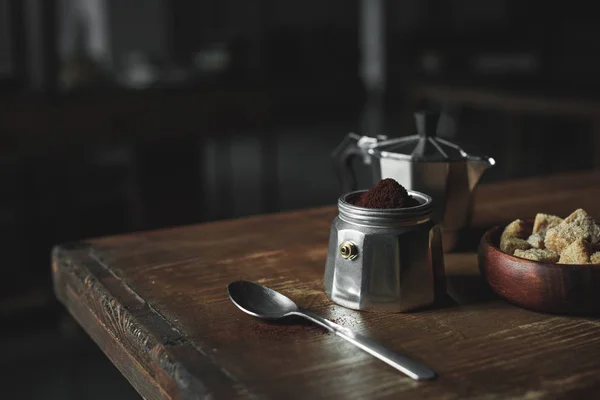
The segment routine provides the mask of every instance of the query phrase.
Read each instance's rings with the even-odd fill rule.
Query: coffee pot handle
[[[355,157],[363,154],[363,150],[358,145],[361,136],[353,133],[349,133],[339,146],[333,151],[332,156],[335,162],[337,175],[342,188],[343,194],[357,189],[357,182],[356,177],[352,168],[352,162]]]

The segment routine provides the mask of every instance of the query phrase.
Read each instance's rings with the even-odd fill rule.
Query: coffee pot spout
[[[470,191],[473,191],[486,171],[491,167],[495,165],[495,161],[492,157],[482,156],[484,157],[479,157],[469,160],[467,164],[468,174],[469,187]]]

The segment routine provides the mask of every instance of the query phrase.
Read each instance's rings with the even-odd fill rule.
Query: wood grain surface
[[[333,207],[315,209],[104,238],[59,246],[54,249],[52,266],[56,295],[143,397],[150,399],[244,398],[295,399],[337,398],[475,399],[600,398],[600,321],[596,319],[547,315],[518,308],[496,297],[480,280],[475,252],[446,254],[449,298],[433,308],[405,314],[384,314],[352,311],[331,303],[324,294],[322,284],[329,229],[335,211]],[[437,381],[415,382],[349,344],[313,326],[266,323],[242,313],[227,298],[226,285],[237,278],[257,281],[282,292],[300,305],[426,363],[439,373]],[[477,195],[474,227],[483,227],[517,218],[530,218],[539,210],[564,215],[581,206],[594,215],[600,215],[598,172],[481,186]]]

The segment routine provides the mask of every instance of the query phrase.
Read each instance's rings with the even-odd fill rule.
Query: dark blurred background
[[[138,398],[137,394],[55,300],[51,286],[49,256],[53,244],[90,237],[331,204],[335,202],[340,190],[330,153],[349,132],[400,137],[414,133],[413,107],[425,101],[445,107],[453,118],[455,138],[495,158],[498,164],[485,175],[483,182],[595,168],[600,164],[600,26],[589,2],[550,3],[509,0],[412,0],[394,1],[372,0],[255,0],[0,0],[0,209],[2,268],[0,283],[0,367],[2,378],[0,391],[22,398],[69,399]]]

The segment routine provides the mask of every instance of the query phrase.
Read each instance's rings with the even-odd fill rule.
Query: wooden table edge
[[[205,376],[228,382],[227,386],[219,385],[226,390],[225,398],[233,398],[249,391],[235,381],[233,377],[213,362],[205,352],[188,341],[164,318],[135,293],[123,280],[110,272],[100,261],[88,256],[89,245],[84,242],[75,242],[55,246],[52,251],[52,274],[55,293],[58,299],[144,399],[168,399],[177,398],[190,399],[213,398],[212,382],[203,382],[197,371],[201,370]],[[192,351],[194,356],[182,361],[180,355]],[[112,300],[116,293],[123,300],[121,304]],[[142,324],[129,323],[135,319],[144,319]],[[152,326],[154,332],[160,332],[160,337],[148,330],[147,326]],[[136,353],[135,348],[146,350],[145,354]],[[145,365],[156,366],[153,370],[145,369]],[[113,329],[121,329],[121,335],[116,335]],[[145,379],[139,379],[140,372]],[[176,393],[176,398],[169,394]],[[175,352],[180,354],[174,357]]]

